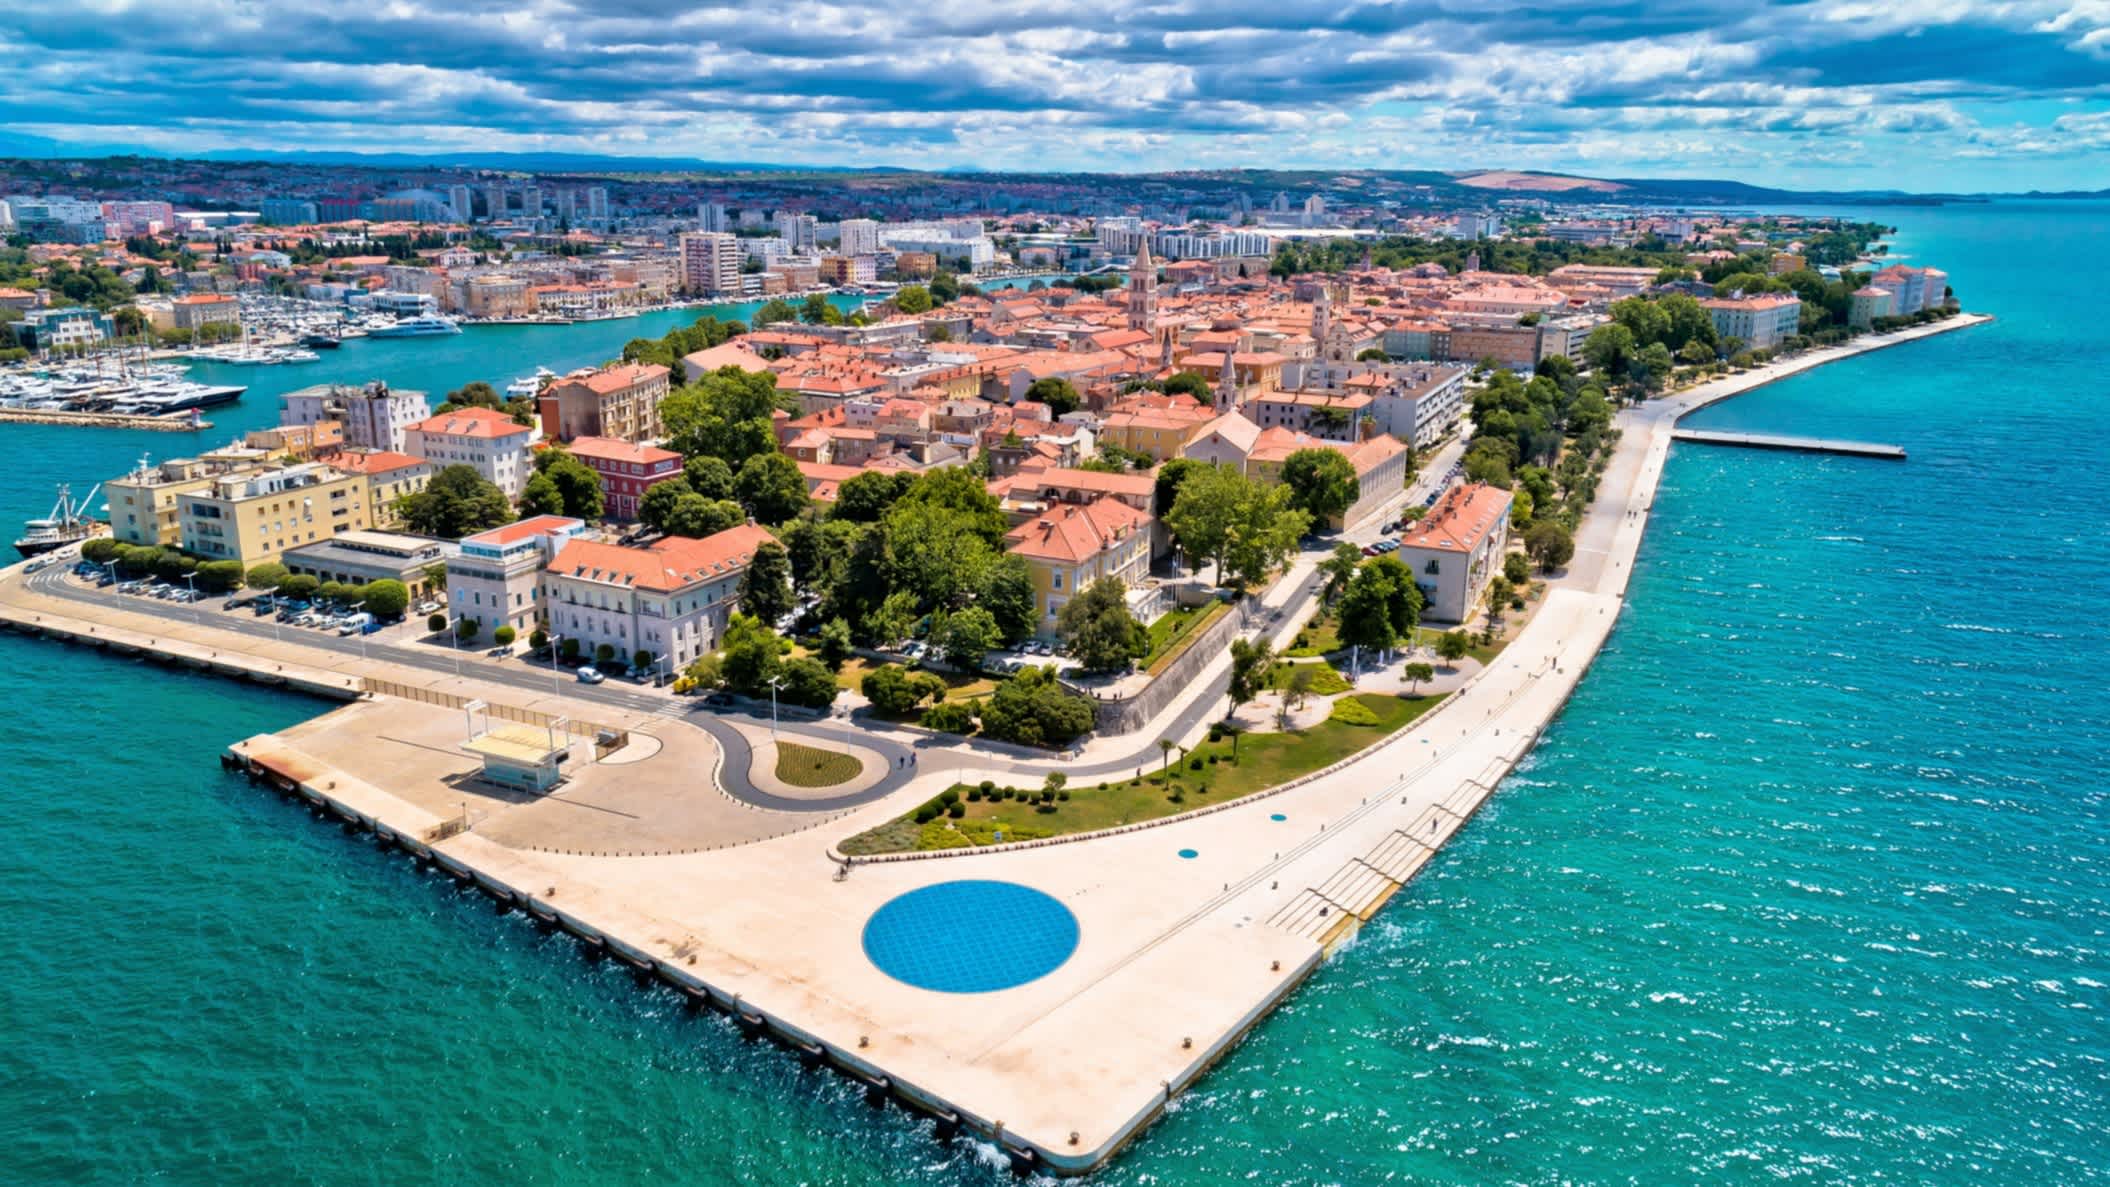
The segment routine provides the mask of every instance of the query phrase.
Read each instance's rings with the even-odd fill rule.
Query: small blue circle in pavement
[[[1198,851],[1191,848],[1184,848],[1178,851],[1178,856],[1183,859],[1193,859],[1199,856]]]
[[[1271,821],[1278,822],[1283,822],[1287,820],[1286,814],[1276,813],[1270,816]]]
[[[874,912],[863,929],[862,944],[867,959],[888,976],[915,987],[945,993],[984,993],[1020,986],[1051,973],[1067,961],[1079,945],[1079,924],[1070,910],[1054,897],[1020,884],[990,880],[963,880],[936,884],[899,895]]]

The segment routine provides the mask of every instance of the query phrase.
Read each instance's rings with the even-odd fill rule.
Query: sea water
[[[1621,625],[1541,747],[1456,843],[1100,1179],[1119,1184],[1474,1182],[2088,1183],[2110,1178],[2110,835],[2102,770],[2110,745],[2110,544],[2099,497],[2110,448],[2098,277],[2110,273],[2110,210],[2096,203],[2021,203],[1845,211],[1900,224],[1897,252],[1947,269],[1965,301],[1999,322],[1829,366],[1707,411],[1692,424],[1891,441],[1911,451],[1905,464],[1679,445],[1673,452]],[[322,711],[317,702],[61,646],[0,635],[0,738],[13,770],[0,787],[0,1019],[0,1183],[1000,1183],[1009,1177],[985,1145],[931,1140],[928,1125],[634,981],[455,888],[217,769],[224,744]],[[340,376],[434,390],[593,361],[660,327],[617,322],[553,330],[474,330],[428,354],[429,340],[350,344],[328,364],[245,373],[275,390]],[[0,430],[0,511],[10,521],[45,510],[54,481],[85,485],[183,437],[11,426]],[[271,420],[262,391],[221,423]],[[504,332],[504,351],[485,358],[477,337]]]

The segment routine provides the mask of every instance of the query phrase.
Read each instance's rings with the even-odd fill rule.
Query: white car
[[[607,677],[596,668],[591,666],[582,666],[576,670],[575,675],[579,682],[587,684],[598,684],[604,682]]]

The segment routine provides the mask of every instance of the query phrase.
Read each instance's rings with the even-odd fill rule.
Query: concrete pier
[[[1901,446],[1845,440],[1782,435],[1744,433],[1689,429],[1677,429],[1672,434],[1673,439],[1685,442],[1770,450],[1817,453],[1875,458],[1886,460],[1906,460],[1907,454]]]

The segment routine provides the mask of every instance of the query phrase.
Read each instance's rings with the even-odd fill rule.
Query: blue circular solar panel
[[[1287,820],[1287,816],[1285,814],[1277,813],[1270,816],[1271,821],[1278,822],[1283,822]]]
[[[1199,855],[1197,850],[1190,848],[1184,848],[1178,851],[1178,856],[1183,859],[1194,859]]]
[[[1080,928],[1072,912],[1052,896],[1022,885],[992,880],[963,880],[938,884],[903,894],[884,904],[866,923],[861,941],[867,958],[885,974],[915,987],[946,993],[987,993],[1029,983],[1059,968],[1076,951]]]

